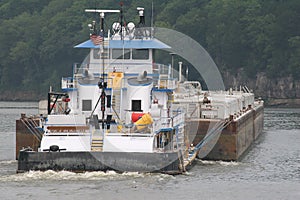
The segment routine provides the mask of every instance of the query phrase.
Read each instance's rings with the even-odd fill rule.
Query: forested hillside
[[[145,6],[147,23],[150,24],[151,5],[152,1],[154,5],[154,26],[171,28],[190,36],[201,44],[209,52],[224,75],[226,85],[233,85],[230,81],[246,80],[255,83],[254,89],[262,90],[257,83],[257,77],[264,77],[271,87],[276,87],[276,81],[289,77],[293,85],[288,89],[297,91],[285,97],[290,98],[300,98],[300,14],[300,0],[183,0],[124,0],[124,14],[127,19],[137,19],[136,6]],[[61,76],[70,75],[73,63],[82,61],[86,54],[86,50],[73,49],[73,46],[88,38],[89,32],[87,25],[95,17],[83,12],[85,8],[105,8],[114,9],[118,8],[119,1],[105,0],[97,1],[90,0],[0,0],[0,88],[1,94],[0,99],[11,99],[15,94],[30,93],[30,97],[45,96],[50,85],[55,86],[58,90]],[[271,93],[265,97],[272,97]],[[15,97],[19,99],[23,97]]]

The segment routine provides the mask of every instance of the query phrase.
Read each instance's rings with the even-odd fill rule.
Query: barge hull
[[[235,119],[224,129],[222,131],[218,141],[214,147],[208,155],[203,159],[210,160],[236,161],[237,161],[242,159],[245,154],[250,147],[263,131],[264,115],[264,108],[262,104],[249,110],[244,113],[239,117]],[[194,120],[189,122],[193,127],[197,127],[197,131],[189,133],[189,140],[192,141],[192,144],[196,144],[200,142],[205,136],[209,128],[209,127],[213,126],[214,120],[202,119],[204,120]]]
[[[21,114],[21,118],[17,120],[16,121],[16,149],[15,151],[16,155],[16,159],[18,159],[19,153],[21,149],[28,148],[28,147],[34,150],[35,151],[37,151],[40,145],[40,141],[34,136],[26,126],[24,122],[28,120],[29,118],[26,117],[25,114]],[[39,124],[39,118],[38,119],[37,117],[29,120],[33,120],[38,126]]]
[[[18,162],[18,168],[17,172],[21,173],[32,170],[41,170],[39,171],[53,170],[57,171],[64,170],[77,172],[94,171],[102,171],[113,170],[119,172],[159,172],[173,174],[181,173],[178,153],[174,152],[170,153],[149,153],[129,152],[131,153],[123,152],[42,152],[24,151],[20,151]]]

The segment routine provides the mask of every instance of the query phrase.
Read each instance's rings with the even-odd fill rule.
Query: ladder
[[[168,75],[164,74],[160,74],[159,77],[158,84],[158,88],[163,89],[164,88],[168,88]]]
[[[183,149],[184,147],[184,126],[185,125],[181,124],[177,126],[175,130],[176,130],[176,148],[181,150],[185,150]]]
[[[186,171],[185,167],[184,148],[184,125],[182,124],[178,124],[180,125],[176,126],[175,131],[176,143],[176,147],[178,151],[178,156],[180,164],[180,170],[184,172],[185,171]]]
[[[101,65],[102,63],[103,70],[105,70],[106,72],[108,65],[109,67],[110,57],[110,52],[108,47],[109,43],[110,42],[106,40],[104,41],[103,42],[103,46],[102,44],[99,50],[100,58],[101,62],[102,61]]]

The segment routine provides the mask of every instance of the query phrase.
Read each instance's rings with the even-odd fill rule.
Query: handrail
[[[25,120],[21,118],[21,120],[20,120],[30,132],[32,134],[33,134],[36,139],[40,142],[42,138],[42,133],[35,128],[38,127],[36,123],[34,121],[33,124],[34,125],[36,126],[34,127],[33,127],[30,121],[33,121],[32,119],[28,119],[26,118]]]

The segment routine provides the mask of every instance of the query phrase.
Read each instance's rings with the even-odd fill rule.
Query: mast
[[[94,20],[91,26],[93,32],[91,36],[94,40],[94,42],[93,40],[94,45],[99,45],[100,55],[102,55],[103,57],[104,51],[104,40],[105,36],[104,25],[104,21],[105,13],[118,13],[121,11],[119,10],[109,10],[91,9],[86,9],[85,12],[88,12],[99,13],[100,19],[100,31],[98,35],[97,32],[95,23],[96,23]],[[105,115],[105,99],[106,97],[105,90],[107,86],[107,81],[106,83],[104,79],[105,77],[104,59],[102,56],[102,65],[103,69],[102,76],[98,84],[99,89],[101,89],[101,94],[98,99],[98,100],[92,112],[91,111],[90,119],[92,119],[94,111],[95,111],[100,101],[102,116],[102,128],[104,131],[105,119],[104,121]]]
[[[151,28],[150,37],[153,38],[153,32],[154,26],[153,28],[154,24],[154,18],[153,20],[154,16],[154,9],[153,0],[152,0],[151,11]]]
[[[123,34],[124,21],[123,20],[124,16],[123,15],[123,2],[120,2],[120,19],[121,31],[120,29],[121,40],[125,39],[122,37],[124,37]]]

